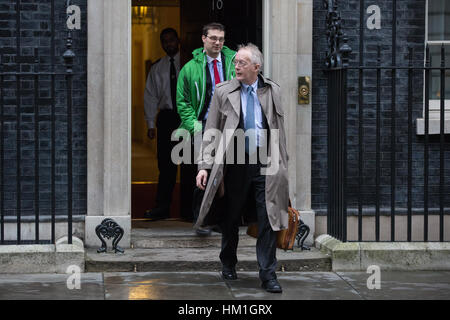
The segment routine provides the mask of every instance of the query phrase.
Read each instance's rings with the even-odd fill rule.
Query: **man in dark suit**
[[[225,197],[225,214],[218,219],[222,232],[222,246],[220,257],[222,264],[222,277],[227,280],[233,280],[237,278],[236,270],[239,222],[246,208],[254,208],[258,226],[258,237],[256,248],[260,280],[265,291],[279,293],[282,289],[276,278],[276,231],[288,228],[288,205],[289,201],[286,142],[284,123],[284,113],[281,107],[280,89],[278,85],[259,74],[263,61],[263,56],[256,46],[249,44],[240,48],[234,60],[236,78],[218,85],[211,104],[209,116],[206,123],[205,135],[203,141],[203,158],[199,164],[199,170],[196,180],[197,186],[205,191],[196,227],[207,225],[212,221],[218,221],[211,216],[216,214],[215,210],[211,210],[213,201],[221,196]],[[207,132],[218,132],[222,135],[219,140],[222,146],[215,149],[210,147]],[[245,146],[233,145],[235,140],[230,133],[236,134],[245,130]],[[234,158],[226,156],[233,149]],[[245,159],[241,165],[236,159]],[[263,155],[268,155],[268,163]],[[245,155],[238,152],[245,150]]]

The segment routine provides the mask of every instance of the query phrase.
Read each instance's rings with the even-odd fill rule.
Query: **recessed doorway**
[[[201,35],[202,26],[210,22],[220,22],[226,26],[226,40],[225,45],[236,51],[238,44],[249,42],[256,44],[262,51],[262,6],[263,0],[132,0],[132,93],[131,130],[132,148],[131,171],[132,180],[131,197],[131,218],[135,220],[142,219],[145,210],[155,207],[156,194],[159,171],[158,170],[156,152],[156,139],[150,140],[147,136],[147,126],[144,116],[144,92],[147,75],[152,64],[165,55],[160,43],[159,33],[165,28],[170,27],[175,29],[179,34],[181,41],[180,53],[182,65],[191,59],[193,50],[202,46]],[[173,196],[170,216],[175,219],[180,218],[180,210],[183,205],[180,200],[179,183],[179,173]]]
[[[132,167],[131,171],[132,181],[132,219],[141,219],[146,209],[152,209],[155,205],[159,171],[158,169],[156,139],[148,139],[147,134],[147,125],[144,115],[144,93],[147,76],[152,65],[165,55],[160,43],[160,32],[164,29],[170,27],[180,32],[180,10],[179,1],[166,1],[152,2],[134,1],[132,9],[132,124]],[[175,200],[179,198],[179,177],[177,177],[177,184],[174,191],[171,217],[178,218],[179,202]]]

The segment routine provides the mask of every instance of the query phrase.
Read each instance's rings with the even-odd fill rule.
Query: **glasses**
[[[207,36],[209,35],[205,36],[214,42],[219,41],[221,43],[223,43],[225,40],[225,38],[219,38],[215,36]]]
[[[247,67],[245,66],[249,65],[249,63],[243,60],[234,60],[233,63],[235,66],[242,67]]]

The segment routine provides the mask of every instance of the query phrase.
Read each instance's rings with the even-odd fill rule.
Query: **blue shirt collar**
[[[256,80],[251,86],[253,87],[253,91],[256,92],[258,87],[258,79],[256,79]],[[245,92],[247,92],[249,85],[245,84],[246,83],[241,82],[241,86],[244,88]]]

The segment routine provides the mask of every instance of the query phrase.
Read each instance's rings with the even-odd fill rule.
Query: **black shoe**
[[[196,234],[199,236],[205,237],[206,236],[210,236],[211,234],[211,229],[207,228],[203,228],[199,227],[201,228],[196,229]]]
[[[222,278],[225,280],[235,280],[237,279],[237,275],[235,270],[227,271],[223,270],[225,271],[222,271]]]
[[[282,289],[280,285],[276,279],[272,279],[262,283],[262,288],[271,293],[281,293],[282,291]]]
[[[146,210],[145,214],[144,212],[144,217],[148,219],[150,219],[154,221],[158,220],[165,219],[169,218],[169,213],[168,209],[162,208],[157,207],[157,208],[150,210]]]

